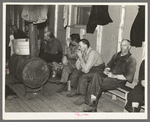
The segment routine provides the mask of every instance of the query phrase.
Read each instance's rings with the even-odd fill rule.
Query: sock
[[[92,95],[91,96],[91,100],[94,101],[96,100],[96,96]]]
[[[71,82],[69,79],[68,84],[68,91],[72,91],[70,90],[72,89],[70,84]]]

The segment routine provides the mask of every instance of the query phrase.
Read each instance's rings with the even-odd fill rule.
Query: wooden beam
[[[10,5],[10,14],[12,25],[14,25],[14,5]]]
[[[97,25],[97,39],[96,46],[96,50],[101,54],[102,39],[103,27],[104,26],[99,25]]]
[[[85,36],[86,30],[84,29],[80,29],[80,37],[82,40]]]
[[[122,41],[122,37],[124,28],[125,14],[125,5],[122,5],[121,8],[121,18],[118,32],[118,45],[117,52],[121,51],[120,50],[120,42]]]
[[[72,5],[69,5],[69,17],[68,24],[66,28],[66,39],[69,38],[70,38],[70,31],[71,29],[70,30],[71,20],[72,16],[71,18],[72,12]],[[65,48],[65,54],[66,52],[66,46]]]
[[[70,32],[71,20],[72,16],[71,18],[72,12],[72,5],[69,5],[69,17],[68,24],[66,30],[66,39],[70,37]]]
[[[57,35],[58,23],[58,12],[59,6],[57,5],[55,5],[55,19],[54,30],[54,34],[57,39]]]
[[[19,24],[20,18],[19,19],[20,13],[19,15],[20,10],[18,5],[16,5],[17,14],[16,12],[17,16],[17,26],[20,30],[21,28]]]

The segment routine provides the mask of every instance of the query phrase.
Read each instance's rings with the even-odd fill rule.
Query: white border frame
[[[147,99],[148,101],[147,97],[145,99],[145,112],[143,113],[114,113],[104,113],[100,112],[94,113],[79,113],[68,112],[59,113],[61,112],[49,113],[46,112],[42,113],[29,113],[31,112],[25,113],[14,113],[16,112],[10,113],[5,113],[5,107],[4,109],[5,100],[4,96],[5,86],[5,58],[6,54],[5,49],[5,41],[3,41],[3,63],[2,67],[3,85],[3,91],[2,106],[3,110],[2,111],[2,116],[4,120],[51,120],[55,119],[59,120],[66,119],[74,119],[79,120],[86,119],[90,120],[91,118],[92,120],[99,119],[103,119],[107,120],[112,119],[122,119],[120,120],[127,119],[147,119],[148,117],[147,110],[148,108]],[[84,3],[84,5],[92,4],[109,5],[124,5],[122,4],[129,5],[145,5],[145,18],[146,22],[145,27],[145,47],[146,51],[145,56],[146,54],[145,61],[146,59],[145,72],[146,70],[145,76],[146,80],[145,85],[148,86],[147,80],[148,81],[147,77],[148,75],[147,68],[148,68],[147,64],[147,60],[148,54],[147,55],[148,45],[148,35],[147,37],[148,31],[148,26],[147,22],[148,18],[148,12],[147,7],[148,9],[148,3],[144,2],[141,3],[137,2],[131,3],[127,2],[129,3]],[[6,10],[6,5],[11,5],[15,4],[16,5],[20,5],[25,4],[23,5],[27,5],[30,3],[20,3],[8,2],[4,2],[3,5],[3,40],[6,40],[5,36],[6,30],[6,14],[5,16]],[[83,3],[51,3],[36,3],[32,2],[29,4],[40,5],[62,5],[79,5]],[[145,87],[146,93],[146,97],[147,95],[148,92],[147,87]]]

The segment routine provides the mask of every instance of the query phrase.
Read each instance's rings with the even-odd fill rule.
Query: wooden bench
[[[125,100],[125,105],[127,101],[127,94],[133,89],[127,86],[123,86],[125,87],[118,88],[115,90],[109,90],[108,92],[112,94],[112,100],[116,100],[117,98],[118,97],[124,100]]]

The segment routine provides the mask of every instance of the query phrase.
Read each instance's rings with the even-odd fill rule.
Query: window
[[[79,5],[78,6],[74,6],[75,13],[73,14],[75,15],[74,18],[75,16],[74,20],[74,24],[77,25],[87,25],[89,18],[91,10],[91,6],[90,5],[88,6],[84,5],[86,6]]]

